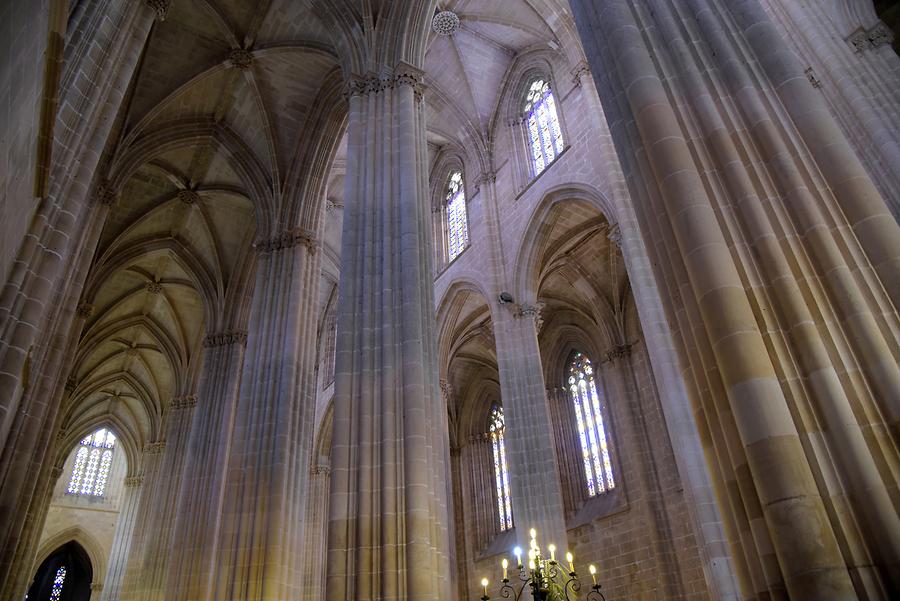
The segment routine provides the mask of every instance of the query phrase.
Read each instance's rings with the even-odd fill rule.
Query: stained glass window
[[[468,244],[467,214],[464,188],[461,171],[455,171],[450,175],[446,196],[446,207],[448,238],[448,260],[452,261],[465,249]]]
[[[110,470],[116,438],[112,432],[106,429],[100,429],[81,441],[77,451],[67,491],[70,494],[81,495],[104,496]]]
[[[537,79],[530,86],[524,107],[535,176],[541,173],[563,150],[563,139],[554,97],[548,83],[542,79]]]
[[[336,311],[333,307],[326,318],[325,325],[325,335],[324,362],[325,360],[324,371],[323,386],[326,388],[332,384],[335,380],[336,348]]]
[[[50,601],[58,601],[60,600],[66,575],[66,570],[65,566],[60,566],[57,571],[54,579],[49,597]]]
[[[568,387],[574,406],[588,493],[592,497],[612,489],[615,485],[610,455],[610,443],[604,423],[602,402],[595,383],[595,374],[591,361],[585,354],[575,351],[570,360],[568,370]]]
[[[512,528],[513,524],[510,493],[510,489],[504,436],[505,430],[505,422],[502,408],[494,404],[490,414],[489,432],[492,445],[500,530],[504,531]]]

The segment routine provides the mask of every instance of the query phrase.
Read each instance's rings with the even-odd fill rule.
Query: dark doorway
[[[26,601],[89,601],[91,594],[90,586],[93,579],[92,566],[88,556],[84,549],[76,541],[70,541],[53,552],[40,566],[35,575],[26,597]]]
[[[877,16],[892,30],[894,35],[893,48],[900,55],[900,0],[875,0],[874,4]]]

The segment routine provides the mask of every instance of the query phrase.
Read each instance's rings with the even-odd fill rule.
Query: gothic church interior
[[[900,56],[900,1],[877,0],[11,0],[3,2],[0,288],[0,601],[460,601],[510,598],[511,586],[536,599],[733,601],[886,600],[900,596]]]

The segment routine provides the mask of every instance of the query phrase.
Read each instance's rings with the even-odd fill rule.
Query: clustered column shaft
[[[349,86],[349,136],[338,321],[327,592],[330,601],[382,599],[444,600],[450,598],[446,477],[447,417],[438,388],[435,348],[431,258],[432,244],[425,169],[427,164],[423,108],[419,87],[422,73],[402,63],[388,76],[353,79]]]

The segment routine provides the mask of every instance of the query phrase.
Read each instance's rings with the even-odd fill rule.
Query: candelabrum
[[[503,576],[499,590],[499,597],[516,601],[520,601],[526,590],[530,590],[533,601],[576,601],[582,586],[574,567],[574,560],[571,553],[566,554],[566,568],[556,561],[556,547],[551,544],[547,548],[550,554],[549,559],[543,556],[536,539],[537,532],[532,528],[530,532],[531,539],[527,567],[523,562],[521,547],[516,547],[513,552],[517,562],[513,570],[514,575],[518,572],[518,582],[512,582],[509,577],[509,561],[504,557],[501,562]],[[601,586],[597,581],[597,571],[595,565],[589,565],[589,572],[592,578],[592,586],[585,596],[586,601],[607,601],[601,590]],[[492,598],[488,594],[489,581],[484,577],[481,582],[483,593],[480,601],[488,601]]]

